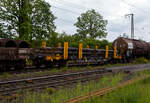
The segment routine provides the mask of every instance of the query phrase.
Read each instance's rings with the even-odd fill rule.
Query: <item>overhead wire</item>
[[[80,13],[73,11],[72,11],[68,9],[66,9],[52,5],[51,4],[52,7],[58,9],[62,11],[66,11],[72,13],[73,14],[80,15]]]
[[[66,22],[72,24],[74,24],[74,22],[72,21],[61,18],[56,19],[64,22]]]
[[[81,8],[84,9],[82,8],[87,9],[92,9],[87,7],[86,7],[82,5],[78,4],[68,1],[64,0],[61,0],[62,1],[64,1],[66,3],[67,1],[67,3],[72,5],[76,5],[76,6],[77,9],[81,9]],[[57,0],[56,0],[58,4],[59,1],[60,3],[60,0]],[[53,1],[54,1],[54,0],[53,0]],[[79,7],[79,8],[78,8],[78,7]]]
[[[77,12],[75,12],[69,9],[66,9],[61,7],[55,6],[54,5],[51,5],[54,8],[61,10],[61,11],[69,12],[76,15],[80,15],[80,13]],[[60,18],[60,17],[57,20],[63,21],[63,22],[67,22],[67,23],[73,24],[74,22],[73,21],[67,20],[63,18]],[[85,8],[85,7],[82,6],[80,5],[76,5],[77,4],[71,3],[71,2],[68,2],[73,5],[76,5],[76,8],[79,9],[79,7],[81,7],[80,10],[83,10],[83,8]],[[88,8],[88,9],[91,9],[91,8]],[[58,1],[58,0],[55,1]],[[62,0],[65,1],[65,0]],[[118,16],[117,16],[118,19]],[[58,2],[57,2],[58,3]],[[82,9],[81,8],[82,8]],[[87,9],[87,8],[86,8]],[[85,10],[85,9],[84,9]]]
[[[137,9],[143,13],[148,15],[149,17],[150,12],[146,11],[145,10],[138,7],[132,4],[125,1],[126,0],[121,0],[121,1],[130,6]],[[141,33],[139,29],[136,28],[134,29]],[[148,33],[149,35],[149,32]]]
[[[150,13],[150,12],[144,10],[132,4],[125,1],[126,0],[121,0],[122,2],[128,5],[141,11],[144,12],[149,15]]]
[[[69,12],[73,14],[80,15],[82,13],[76,12],[69,9],[65,9],[57,6],[54,6],[52,5],[52,7],[56,8],[57,9],[61,10],[61,11],[66,11],[66,12]],[[88,8],[78,4],[67,1],[66,0],[61,0],[61,1],[64,1],[73,5],[76,5],[76,8],[73,9],[79,9],[78,7],[80,7],[80,10],[85,10],[85,9],[83,9],[84,8],[88,9],[88,10],[92,8]],[[119,17],[120,18],[121,17],[122,18],[123,16],[120,15],[115,15],[118,18]],[[60,3],[60,0],[55,0],[55,1],[57,1],[56,3],[58,3],[59,4]],[[95,9],[96,11],[101,12],[98,10]],[[53,0],[54,1],[54,0]],[[59,3],[58,2],[59,2]],[[81,9],[82,8],[82,9]]]
[[[87,10],[91,10],[93,8],[86,7],[82,5],[68,1],[64,0],[59,1],[61,0],[52,0],[57,2],[55,2],[55,3],[63,5],[62,3],[64,3],[60,1],[64,1],[65,3],[65,5],[70,4],[75,7],[74,9],[82,10],[83,12]],[[99,12],[104,12],[99,10],[99,9],[94,8],[95,10]],[[77,14],[82,14],[80,13],[74,12]],[[68,10],[67,8],[66,10]],[[66,2],[67,2],[67,3],[66,4]],[[69,11],[70,11],[70,10],[69,9]]]
[[[80,13],[73,11],[69,9],[65,9],[66,8],[58,7],[58,6],[51,5],[54,8],[61,10],[62,11],[70,12],[71,13],[76,15],[80,15]],[[86,7],[70,2],[67,1],[69,4],[76,5],[76,9],[79,9],[80,6],[80,10],[83,10],[83,8],[87,9]],[[67,20],[63,18],[59,18],[57,20],[60,20],[64,22],[66,22],[71,24],[73,24],[73,21]],[[128,4],[130,6],[134,7],[134,8],[138,8],[131,4]],[[66,2],[65,0],[61,0]],[[124,0],[122,0],[124,2]],[[58,0],[55,0],[58,1]],[[90,9],[90,8],[87,8]],[[57,2],[58,3],[58,2]],[[127,3],[126,3],[127,4]],[[82,9],[81,8],[82,8]],[[117,17],[118,17],[118,16]]]

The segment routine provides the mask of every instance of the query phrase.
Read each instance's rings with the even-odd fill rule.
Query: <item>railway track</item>
[[[48,76],[38,77],[23,79],[13,80],[0,82],[0,99],[3,99],[3,97],[8,96],[15,95],[18,91],[19,90],[26,91],[26,90],[30,91],[43,90],[41,89],[52,88],[57,88],[61,86],[70,86],[75,84],[79,82],[80,82],[84,83],[92,80],[101,79],[99,78],[105,75],[109,75],[113,73],[124,72],[130,73],[131,72],[142,70],[146,68],[150,68],[150,64],[144,64],[142,65],[137,65],[129,66],[117,67],[101,69],[94,70],[90,70],[79,72],[70,73],[54,75]]]
[[[13,70],[5,72],[4,72],[0,72],[0,75],[3,75],[3,73],[5,74],[6,73],[9,75],[10,74],[12,78],[8,79],[10,78],[4,78],[3,80],[3,77],[0,81],[3,81],[15,79],[34,77],[48,75],[53,75],[58,73],[52,72],[50,74],[50,70],[52,69],[43,67],[40,68],[36,68],[35,66],[29,66],[27,67],[23,70],[22,69],[18,70]],[[131,68],[135,70],[141,66],[143,67],[145,65],[146,67],[144,68],[148,68],[148,66],[147,66],[148,64],[143,64],[133,65],[129,64],[129,66],[121,66],[122,69],[123,68],[127,69],[125,70],[130,72],[129,68],[130,70]],[[87,69],[78,70],[74,71],[68,69],[66,72],[73,72],[87,71]],[[106,69],[115,70],[117,71],[118,70],[116,69],[121,70],[119,69],[120,67],[113,67],[109,68]],[[57,67],[59,75],[60,74],[66,73],[64,72],[66,71],[63,71]],[[104,67],[93,67],[96,69],[104,69]],[[84,68],[86,68],[85,66]]]
[[[60,68],[58,66],[54,66],[50,68],[48,68],[44,66],[42,66],[38,68],[35,66],[28,66],[23,69],[21,69],[13,70],[13,69],[8,71],[2,72],[0,70],[0,75],[2,75],[2,74],[7,72],[8,74],[12,74],[16,75],[21,74],[26,74],[24,73],[28,74],[26,73],[40,72],[50,71],[51,69],[55,69],[55,68],[59,70]],[[83,65],[79,64],[74,64],[76,63],[68,65],[69,69],[71,67],[76,67],[81,66],[79,67],[84,66],[88,65],[86,64],[81,64]]]
[[[120,83],[116,86],[111,87],[102,89],[103,90],[98,90],[90,93],[84,96],[81,96],[73,98],[66,102],[63,103],[79,103],[83,101],[84,100],[88,99],[90,97],[99,96],[103,96],[103,95],[111,92],[118,88],[123,88],[125,86],[132,84],[136,82],[147,78],[150,77],[150,76],[143,76],[145,77],[140,77],[136,79],[129,80],[122,83]]]
[[[56,88],[60,86],[64,86],[69,85],[80,82],[84,82],[94,80],[99,78],[104,75],[109,74],[111,74],[111,71],[107,70],[96,70],[92,71],[87,71],[83,72],[71,73],[59,75],[48,76],[40,77],[25,79],[16,80],[0,82],[0,96],[12,95],[13,94],[17,93],[18,90],[37,90],[47,88]]]

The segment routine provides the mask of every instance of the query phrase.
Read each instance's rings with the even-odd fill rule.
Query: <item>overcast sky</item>
[[[74,25],[74,24],[77,20],[77,16],[78,18],[82,12],[83,13],[90,9],[94,9],[101,14],[104,18],[104,19],[108,20],[107,30],[108,32],[107,40],[112,41],[118,37],[118,36],[123,34],[126,33],[130,38],[130,18],[125,18],[126,13],[127,14],[134,13],[135,29],[135,38],[140,38],[142,39],[150,42],[150,12],[150,8],[148,0],[47,0],[45,1],[49,2],[52,7],[52,11],[53,13],[57,18],[55,22],[55,23],[57,27],[57,32],[61,32],[60,33],[64,31],[70,35],[76,33],[76,28]]]

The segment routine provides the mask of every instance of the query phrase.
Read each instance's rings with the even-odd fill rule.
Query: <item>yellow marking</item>
[[[78,57],[79,55],[79,60],[83,59],[82,58],[82,52],[83,44],[81,42],[79,45],[79,53]]]
[[[105,59],[108,59],[108,52],[109,48],[107,44],[106,46],[105,50],[106,48],[105,53]]]
[[[97,46],[95,47],[96,51],[99,47]]]
[[[53,61],[53,60],[52,56],[46,56],[46,60],[49,61]]]
[[[68,42],[64,42],[64,60],[67,60],[68,58]]]
[[[58,46],[59,47],[61,47],[61,43],[59,41]]]
[[[87,45],[86,48],[89,48],[89,45]]]
[[[117,53],[117,48],[118,47],[114,46],[114,59],[122,59],[122,56],[118,56]]]
[[[46,48],[46,42],[42,42],[42,48]]]
[[[122,59],[122,56],[119,56],[119,59]]]
[[[56,55],[55,59],[58,60],[62,59],[61,58],[60,54],[56,54]]]

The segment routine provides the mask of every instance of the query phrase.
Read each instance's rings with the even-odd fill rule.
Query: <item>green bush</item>
[[[55,92],[55,89],[53,88],[47,88],[46,91],[48,94],[51,94]]]
[[[137,58],[137,59],[133,61],[133,63],[138,64],[146,63],[150,63],[150,61],[147,59],[143,57],[139,57],[141,58]]]

